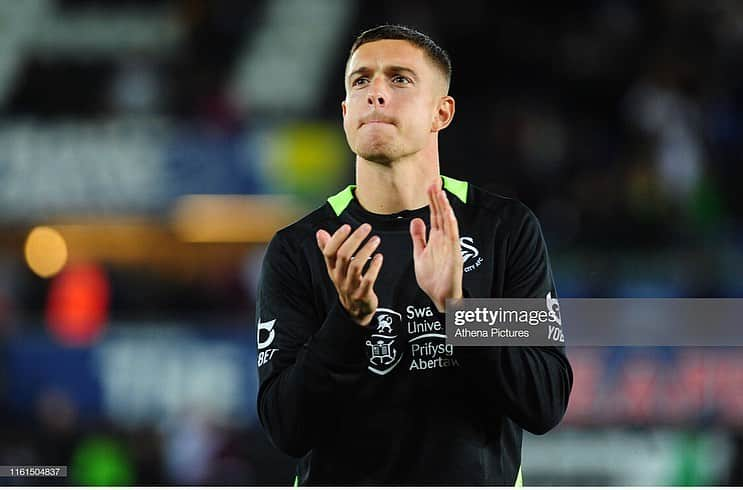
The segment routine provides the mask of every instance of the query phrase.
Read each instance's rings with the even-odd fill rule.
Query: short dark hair
[[[447,91],[451,81],[452,65],[448,53],[437,44],[427,35],[413,28],[401,25],[385,24],[366,30],[359,34],[352,45],[348,56],[348,60],[361,45],[372,42],[382,40],[405,40],[422,49],[433,63],[442,73],[446,79]]]

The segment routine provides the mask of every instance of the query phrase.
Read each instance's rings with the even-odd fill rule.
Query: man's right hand
[[[378,299],[373,289],[374,284],[382,265],[383,257],[381,253],[375,254],[366,272],[362,274],[365,265],[382,240],[377,236],[373,236],[360,248],[361,244],[371,231],[371,226],[365,223],[352,233],[350,225],[344,224],[331,236],[327,231],[320,229],[316,235],[318,245],[323,254],[329,275],[336,288],[340,302],[355,322],[362,326],[368,326],[371,321],[378,306]]]

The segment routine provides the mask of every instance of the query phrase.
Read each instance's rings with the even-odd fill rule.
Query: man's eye
[[[393,83],[409,84],[411,81],[410,79],[404,76],[398,75],[397,75],[393,77]]]
[[[361,85],[361,84],[366,82],[368,78],[364,77],[359,77],[352,82],[352,86],[356,86]]]

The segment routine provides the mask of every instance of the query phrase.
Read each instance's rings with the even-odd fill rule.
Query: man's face
[[[342,103],[344,127],[348,143],[353,152],[364,159],[384,164],[418,152],[431,142],[434,133],[440,129],[435,123],[440,102],[446,91],[444,77],[428,58],[423,50],[404,40],[380,40],[361,45],[350,58],[346,71],[346,98]]]

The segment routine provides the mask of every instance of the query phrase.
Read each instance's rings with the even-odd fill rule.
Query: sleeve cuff
[[[365,340],[369,338],[371,332],[370,328],[361,326],[354,322],[337,299],[335,303],[331,308],[324,323],[314,336],[311,349],[325,360],[333,364],[360,365],[366,366],[368,362]]]

